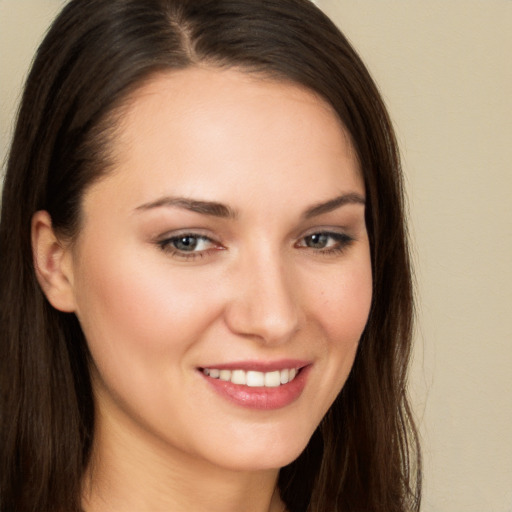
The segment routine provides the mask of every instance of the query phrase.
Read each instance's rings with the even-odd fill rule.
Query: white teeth
[[[220,372],[219,379],[225,381],[230,381],[231,379],[231,373],[233,373],[229,370],[220,370]]]
[[[235,384],[244,385],[246,384],[246,372],[242,370],[233,370],[231,378],[231,382]]]
[[[252,387],[259,387],[264,386],[265,382],[265,376],[263,372],[253,371],[248,371],[247,374],[246,378],[246,382],[247,386]]]
[[[206,376],[239,385],[245,385],[251,387],[277,387],[290,382],[296,377],[298,370],[294,368],[273,371],[269,372],[249,371],[245,371],[240,369],[230,370],[222,370],[216,369],[206,368],[202,370]]]
[[[280,386],[280,371],[273,371],[275,372],[271,372],[265,373],[264,377],[265,387],[276,387]]]

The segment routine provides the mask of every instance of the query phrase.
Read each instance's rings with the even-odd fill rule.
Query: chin
[[[300,456],[308,444],[313,432],[305,433],[289,433],[287,436],[277,435],[270,439],[268,435],[263,435],[259,438],[256,436],[249,436],[244,440],[238,440],[231,443],[224,449],[220,449],[218,444],[212,459],[216,465],[221,465],[227,469],[239,471],[255,471],[276,470],[288,465]]]

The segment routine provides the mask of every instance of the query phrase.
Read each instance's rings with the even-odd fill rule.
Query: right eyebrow
[[[228,206],[218,202],[195,200],[184,197],[177,197],[165,196],[149,203],[145,203],[137,207],[134,211],[145,211],[162,207],[177,207],[201,214],[223,218],[235,219],[237,216],[237,212]]]

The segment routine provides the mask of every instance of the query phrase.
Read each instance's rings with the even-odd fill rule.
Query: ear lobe
[[[63,312],[74,312],[76,308],[74,296],[71,256],[69,248],[65,247],[55,234],[52,225],[52,219],[47,211],[39,211],[33,214],[31,232],[33,260],[37,279],[46,297],[55,308]]]

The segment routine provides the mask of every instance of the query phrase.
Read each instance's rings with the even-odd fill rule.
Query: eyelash
[[[188,261],[202,258],[208,255],[212,252],[225,249],[220,243],[216,242],[209,237],[203,235],[192,233],[184,233],[179,235],[167,238],[157,242],[161,250],[176,258]],[[316,253],[323,256],[330,256],[343,253],[354,241],[354,238],[346,234],[342,233],[326,231],[318,231],[302,237],[299,242],[293,246],[301,249],[311,249]],[[173,245],[183,239],[194,239],[198,241],[202,241],[212,245],[213,247],[198,251],[185,251],[177,248]],[[316,248],[301,244],[309,239],[310,240],[314,237],[320,237],[323,236],[334,241],[332,247]]]
[[[221,245],[210,238],[206,236],[194,233],[185,233],[165,239],[158,242],[158,244],[163,251],[174,257],[185,260],[193,260],[198,258],[202,258],[207,255],[212,251],[215,251],[223,249]],[[213,246],[212,248],[206,249],[199,251],[190,251],[190,252],[178,249],[173,244],[181,240],[188,239],[195,239],[199,241],[207,242]]]
[[[300,245],[298,242],[295,246],[302,249],[312,249],[320,255],[325,256],[337,255],[342,253],[354,242],[354,238],[344,233],[325,231],[318,231],[302,237],[301,241],[305,241],[314,237],[323,236],[334,241],[333,247],[327,247],[316,249],[313,247],[309,247],[305,245]]]

